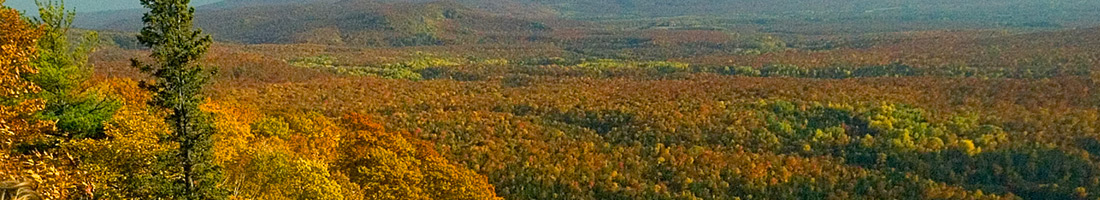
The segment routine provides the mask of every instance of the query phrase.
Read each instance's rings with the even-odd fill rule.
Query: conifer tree
[[[141,0],[141,4],[151,10],[142,17],[145,25],[138,37],[140,43],[152,50],[152,63],[143,63],[134,59],[133,65],[152,75],[154,82],[142,82],[142,86],[156,94],[149,104],[168,110],[168,114],[165,120],[173,128],[166,140],[179,146],[172,157],[164,160],[166,169],[160,176],[168,179],[160,197],[174,199],[224,199],[227,193],[216,185],[221,179],[221,169],[212,161],[211,146],[212,126],[207,114],[199,109],[205,98],[201,95],[203,87],[208,81],[212,73],[197,63],[207,50],[212,39],[198,30],[192,28],[194,8],[189,5],[190,0]]]
[[[69,42],[69,35],[75,12],[65,10],[64,1],[47,0],[43,1],[35,0],[39,7],[39,17],[36,21],[44,30],[43,36],[38,42],[39,57],[31,63],[39,70],[39,73],[29,75],[28,79],[43,89],[37,95],[46,101],[46,107],[40,113],[40,117],[46,120],[55,121],[58,130],[50,134],[64,139],[103,138],[103,122],[110,118],[120,105],[117,101],[111,101],[95,91],[89,91],[83,86],[93,73],[92,65],[87,64],[88,56],[93,50],[98,40],[97,34],[93,31],[89,31],[84,34],[79,43],[74,46]]]

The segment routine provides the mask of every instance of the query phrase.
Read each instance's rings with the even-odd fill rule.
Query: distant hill
[[[132,8],[128,9],[79,13],[74,23],[77,27],[96,29],[103,29],[121,31],[135,31],[141,28],[141,19],[142,15],[146,10],[143,8]],[[198,6],[197,5],[196,11],[200,18],[204,13],[212,11],[254,6],[265,6],[295,4],[322,3],[332,3],[340,0],[225,0]]]
[[[338,0],[226,0],[220,2],[200,7],[200,8],[211,9],[223,9],[228,8],[249,6],[266,5],[295,4],[299,4],[318,3],[324,2],[331,3],[340,1]]]
[[[67,0],[65,4],[66,9],[72,10],[83,13],[120,10],[141,8],[140,2],[136,0]],[[24,11],[26,15],[36,16],[38,15],[37,10],[36,0],[8,0],[3,4],[6,6],[11,7],[17,10]],[[190,0],[191,5],[204,5],[223,1],[221,0]]]
[[[219,40],[243,43],[306,43],[363,46],[396,46],[433,45],[457,43],[471,43],[501,40],[520,40],[526,37],[550,29],[546,25],[529,19],[552,17],[548,12],[525,9],[509,9],[522,6],[494,0],[468,0],[469,5],[481,5],[481,8],[471,8],[462,3],[450,1],[378,1],[356,0],[331,1],[325,0],[301,1],[271,0],[232,0],[197,8],[195,24]],[[136,31],[140,29],[141,10],[130,10],[82,14],[79,26],[87,28],[121,31]],[[485,10],[503,10],[520,11],[516,13],[500,12],[490,12]]]
[[[1100,22],[1100,1],[1058,0],[916,0],[894,1],[867,0],[554,0],[229,0],[197,7],[196,24],[220,40],[241,43],[308,43],[361,46],[394,46],[512,42],[541,38],[550,30],[556,28],[574,28],[574,21],[562,26],[563,21],[575,20],[597,23],[593,28],[614,32],[654,30],[708,30],[734,32],[758,32],[787,35],[817,35],[874,33],[953,29],[1054,29],[1098,26]],[[76,24],[83,28],[123,31],[138,31],[142,9],[81,14]]]
[[[912,0],[893,1],[873,0],[680,0],[674,1],[658,0],[515,0],[525,2],[535,2],[555,8],[567,16],[583,18],[664,17],[691,15],[706,16],[768,16],[772,17],[791,16],[815,16],[819,18],[847,18],[865,16],[953,17],[972,18],[1025,18],[1036,19],[1040,18],[1055,19],[1063,18],[1067,19],[1097,16],[1093,11],[1100,9],[1100,1],[1060,0]]]

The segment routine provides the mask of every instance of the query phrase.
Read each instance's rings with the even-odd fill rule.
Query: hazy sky
[[[78,12],[88,12],[112,10],[116,10],[137,8],[141,8],[140,1],[138,0],[65,0],[66,8],[71,10],[74,9]],[[4,4],[7,6],[23,11],[28,14],[32,14],[37,12],[37,7],[35,4],[35,0],[7,0]],[[192,5],[194,6],[222,1],[220,0],[192,0]]]

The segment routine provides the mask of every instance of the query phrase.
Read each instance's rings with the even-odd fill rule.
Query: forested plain
[[[228,1],[192,8],[186,0],[141,0],[148,9],[76,14],[59,1],[42,1],[36,18],[5,7],[0,15],[0,196],[30,199],[806,199],[1100,199],[1100,29],[1099,2],[1059,0],[1041,1],[827,1],[799,4],[800,0],[770,1],[585,1],[477,0],[437,1],[388,0]]]

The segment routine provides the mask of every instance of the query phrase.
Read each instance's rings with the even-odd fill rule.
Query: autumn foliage
[[[988,19],[938,20],[896,18],[906,26],[872,28],[892,21],[861,24],[879,15],[868,11],[846,23],[799,14],[774,18],[732,20],[700,16],[650,17],[542,12],[549,10],[675,14],[676,10],[652,10],[657,5],[694,9],[693,4],[680,2],[619,7],[617,2],[593,2],[591,8],[569,4],[541,7],[495,0],[475,9],[469,1],[409,3],[354,1],[265,5],[262,1],[230,1],[197,10],[195,23],[215,32],[213,40],[170,18],[191,16],[183,1],[149,0],[161,12],[139,41],[126,32],[108,32],[88,62],[96,71],[65,85],[94,93],[112,109],[77,127],[35,117],[50,107],[34,82],[35,60],[51,64],[40,55],[67,56],[70,50],[43,52],[35,40],[52,29],[36,27],[8,8],[0,12],[0,176],[30,185],[47,199],[146,199],[150,198],[241,199],[584,199],[1100,199],[1100,39],[1097,28],[939,30],[964,22],[992,26]],[[179,43],[159,38],[180,32],[191,41]],[[63,137],[63,126],[86,133],[79,137]],[[60,109],[73,116],[84,116],[79,109]],[[189,174],[185,169],[196,164],[205,168]],[[128,66],[136,62],[152,74]],[[480,10],[504,9],[509,15]],[[57,41],[65,34],[46,33]],[[81,94],[67,88],[56,93]],[[185,173],[203,181],[186,181]]]
[[[386,132],[381,125],[363,115],[349,114],[336,120],[314,112],[280,112],[261,117],[254,111],[232,103],[220,104],[209,103],[204,107],[219,116],[216,125],[221,132],[217,144],[230,145],[218,148],[217,157],[226,167],[233,190],[237,198],[254,199],[491,199],[496,199],[493,187],[484,177],[454,164],[437,153],[431,144],[405,134]]]
[[[29,95],[41,90],[32,83],[22,78],[23,75],[37,73],[37,69],[28,64],[37,56],[35,47],[37,40],[41,33],[40,29],[27,23],[17,11],[7,8],[0,10],[0,20],[2,28],[0,44],[0,65],[2,69],[0,73],[0,81],[2,89],[1,94],[5,101],[0,110],[0,116],[5,123],[0,128],[4,134],[12,137],[5,143],[22,142],[33,138],[34,134],[50,127],[48,123],[31,119],[29,115],[43,108],[44,101],[34,99],[25,99]]]
[[[38,71],[28,63],[37,57],[35,46],[42,30],[26,22],[16,10],[7,8],[0,8],[0,134],[3,138],[0,144],[0,179],[21,181],[36,186],[36,190],[45,198],[63,198],[69,195],[79,182],[75,176],[79,172],[68,168],[72,158],[67,155],[33,149],[22,145],[38,142],[46,137],[44,133],[54,128],[51,121],[42,121],[32,117],[36,112],[44,108],[45,104],[44,100],[29,98],[40,88],[21,77]]]

